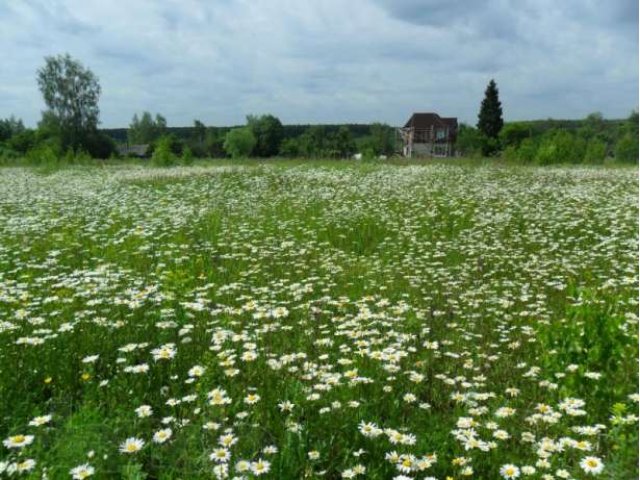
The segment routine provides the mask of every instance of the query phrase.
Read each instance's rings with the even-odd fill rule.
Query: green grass
[[[404,473],[411,478],[499,478],[502,465],[517,465],[523,478],[560,478],[593,479],[579,464],[588,455],[605,463],[599,479],[637,478],[638,302],[638,174],[636,168],[570,167],[539,168],[465,161],[393,164],[328,161],[279,161],[197,162],[193,167],[154,168],[137,163],[1,169],[0,182],[0,439],[33,434],[33,442],[22,448],[0,448],[0,472],[32,458],[37,464],[21,478],[71,478],[70,469],[88,462],[95,470],[92,478],[169,479],[224,478],[211,456],[225,432],[237,439],[229,449],[229,478],[254,478],[257,472],[237,470],[238,462],[265,460],[271,465],[263,478],[392,478],[404,472],[387,458],[393,450],[414,466]],[[119,446],[130,436],[146,442],[138,453],[120,454]],[[230,403],[210,405],[209,394],[215,389],[224,389]],[[359,431],[360,422],[375,422],[381,434],[370,438]],[[170,440],[154,444],[154,432],[171,428]],[[51,415],[50,422],[37,427],[28,423],[40,415]],[[141,419],[135,409],[148,404],[153,413]],[[164,348],[171,358],[154,360],[154,350]],[[134,374],[130,369],[145,363],[149,371]],[[255,404],[244,401],[250,393],[261,397]],[[287,400],[295,405],[290,412],[279,407]],[[579,399],[574,408],[566,408],[567,399]],[[194,376],[193,367],[203,367],[202,376]],[[527,477],[527,465],[537,470]]]

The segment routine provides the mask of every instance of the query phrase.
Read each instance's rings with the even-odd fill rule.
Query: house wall
[[[430,156],[432,152],[432,144],[430,143],[414,143],[413,146],[413,155],[416,156]]]
[[[412,148],[412,157],[419,156],[453,156],[453,149],[451,144],[445,143],[438,143],[439,149],[436,151],[435,146],[433,143],[413,143]]]

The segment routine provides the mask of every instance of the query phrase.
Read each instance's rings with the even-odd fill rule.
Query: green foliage
[[[198,120],[194,120],[194,124],[191,133],[187,142],[187,145],[195,157],[203,157],[207,156],[207,147],[206,143],[207,137],[207,128],[202,122]]]
[[[88,135],[96,131],[99,119],[99,111],[98,102],[101,90],[97,77],[87,68],[67,54],[63,55],[45,57],[45,66],[37,71],[37,82],[48,110],[43,114],[50,117],[47,122],[56,124],[57,133],[64,149],[69,148],[75,149],[85,148]]]
[[[531,131],[525,124],[518,122],[505,124],[499,134],[500,144],[504,147],[519,147],[523,140],[531,137]]]
[[[159,138],[155,145],[151,160],[154,165],[164,167],[174,165],[177,163],[177,158],[172,148],[174,140],[171,136],[164,136]]]
[[[626,121],[621,130],[621,136],[617,143],[615,150],[616,159],[622,162],[629,163],[637,163],[639,159],[639,148],[638,141],[639,135],[638,112],[634,111]]]
[[[356,151],[356,145],[350,130],[345,126],[341,126],[336,133],[331,135],[330,141],[332,148],[334,158],[350,158]]]
[[[390,155],[394,153],[396,148],[396,134],[395,129],[386,124],[380,123],[373,123],[370,128],[370,138],[365,144],[364,148],[372,148],[376,155]]]
[[[517,153],[518,159],[526,163],[530,163],[534,162],[537,152],[538,145],[532,138],[528,138],[523,140],[519,147],[517,149]]]
[[[0,119],[0,142],[5,142],[13,137],[22,133],[26,130],[22,121],[17,119],[13,115],[6,119]]]
[[[585,144],[584,140],[566,131],[552,131],[548,133],[541,143],[536,154],[535,161],[541,165],[546,165],[564,163],[581,163],[584,157],[585,149]]]
[[[209,128],[207,131],[205,141],[205,148],[206,154],[212,157],[226,157],[226,152],[224,148],[224,144],[226,133],[224,130],[220,129]]]
[[[225,138],[224,145],[223,145],[226,152],[233,158],[244,158],[249,156],[253,150],[256,144],[256,139],[253,133],[249,127],[239,127],[241,128],[236,128],[228,132]]]
[[[458,129],[456,144],[456,151],[463,156],[470,157],[480,155],[482,146],[482,138],[480,132],[475,128],[464,123],[461,123]]]
[[[638,163],[639,150],[638,135],[625,134],[618,142],[616,146],[616,152],[615,150],[616,159],[622,162],[629,163]]]
[[[192,165],[194,161],[194,157],[193,153],[190,148],[187,146],[183,148],[181,159],[181,163],[184,165]]]
[[[284,136],[284,132],[283,127],[279,119],[272,115],[268,114],[259,116],[251,115],[247,116],[247,126],[251,131],[256,140],[255,144],[251,153],[252,156],[265,157],[275,156],[279,153],[281,144]]]
[[[280,149],[280,155],[286,157],[291,158],[295,158],[300,156],[298,142],[297,138],[287,138],[283,140]]]
[[[28,151],[25,158],[29,164],[36,165],[53,166],[61,163],[62,149],[59,143],[51,142],[47,143],[41,143]]]
[[[498,138],[489,137],[481,133],[479,136],[481,145],[480,149],[483,156],[487,157],[494,156],[498,154],[500,149],[500,143]]]
[[[480,111],[478,115],[477,129],[487,138],[497,141],[499,134],[503,127],[502,108],[499,98],[499,94],[497,86],[493,78],[489,83],[485,91],[485,96],[481,103]],[[482,143],[485,151],[498,145],[490,140]]]
[[[25,154],[36,145],[37,140],[37,136],[35,131],[27,129],[12,136],[6,143],[7,147],[21,154]]]
[[[128,131],[128,140],[130,144],[148,144],[152,143],[162,136],[165,135],[167,127],[166,119],[161,114],[156,114],[155,120],[152,116],[150,112],[144,111],[140,119],[136,113],[134,115]]]
[[[35,471],[15,478],[68,478],[70,469],[89,462],[97,479],[210,479],[215,462],[209,459],[224,433],[232,432],[230,470],[241,460],[267,459],[272,470],[260,478],[294,479],[307,477],[342,478],[359,462],[367,471],[355,478],[393,478],[400,473],[384,456],[391,450],[414,455],[437,454],[432,466],[410,477],[499,479],[502,464],[537,465],[541,442],[554,445],[550,474],[566,469],[560,477],[618,479],[637,478],[637,405],[630,396],[638,385],[637,252],[632,248],[637,235],[637,168],[527,168],[450,160],[410,168],[350,162],[272,162],[268,168],[240,162],[188,170],[149,171],[144,168],[66,168],[46,177],[27,168],[7,170],[0,177],[4,300],[0,305],[5,330],[0,337],[0,440],[16,434],[34,435],[34,442],[19,451],[4,448],[2,460],[35,459]],[[606,468],[600,476],[585,475],[578,463],[588,454],[601,458]],[[473,449],[451,429],[462,430],[484,442],[495,441],[495,449]],[[119,453],[119,445],[131,436],[145,441],[139,453]],[[359,431],[365,422],[374,422],[381,433],[372,439]],[[465,475],[457,464],[461,456],[472,458],[473,476]],[[225,389],[229,403],[215,404],[211,390]],[[154,435],[170,427],[171,439],[156,444]],[[50,423],[33,427],[34,416],[52,414]],[[589,435],[574,427],[600,425]],[[143,404],[152,408],[147,417],[136,413]],[[568,399],[585,412],[564,409]],[[292,401],[292,411],[282,411],[282,401]],[[248,394],[260,395],[257,403],[249,404]],[[319,451],[318,461],[308,458],[311,450]]]
[[[584,162],[591,164],[599,164],[604,162],[607,153],[607,149],[606,144],[602,141],[596,138],[593,138],[587,141],[584,157]]]

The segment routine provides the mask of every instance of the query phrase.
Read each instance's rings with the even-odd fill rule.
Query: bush
[[[526,163],[530,163],[534,162],[537,152],[538,147],[535,141],[531,138],[527,138],[522,141],[517,149],[517,155],[519,160]]]
[[[152,157],[152,163],[157,166],[168,166],[175,165],[177,158],[171,149],[172,139],[167,136],[163,136],[157,141]]]
[[[552,130],[546,135],[537,151],[535,158],[536,162],[542,165],[565,163],[581,163],[584,159],[586,143],[584,139],[578,138],[566,131],[562,130]]]
[[[631,134],[625,134],[618,142],[615,151],[616,160],[627,163],[638,163],[639,153],[638,137]]]
[[[93,132],[87,136],[84,143],[84,147],[87,154],[93,158],[106,159],[112,156],[112,155],[116,150],[114,140],[106,134],[99,132]]]
[[[587,144],[584,157],[584,162],[594,164],[603,163],[606,156],[606,144],[598,139],[591,139]]]
[[[27,162],[36,165],[50,166],[60,164],[62,153],[59,146],[54,142],[50,142],[48,143],[42,143],[27,152],[25,156]]]
[[[228,132],[225,138],[224,145],[223,145],[226,152],[234,158],[239,158],[248,157],[251,153],[256,143],[256,139],[250,128],[246,127],[234,129]]]
[[[192,165],[194,161],[194,156],[192,150],[187,146],[182,150],[181,163],[184,165]]]

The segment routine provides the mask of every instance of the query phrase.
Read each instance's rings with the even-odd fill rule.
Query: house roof
[[[404,126],[406,128],[426,129],[435,126],[440,126],[442,127],[447,126],[453,129],[457,129],[457,118],[453,117],[441,117],[435,113],[430,112],[428,113],[414,113]]]

